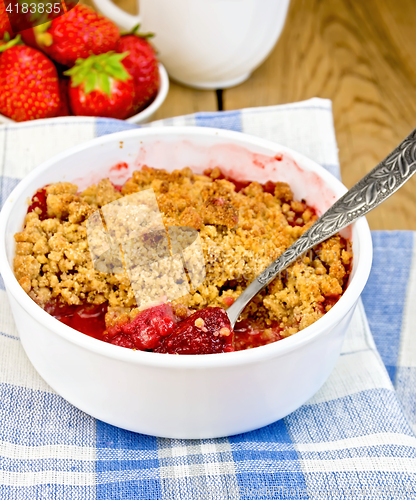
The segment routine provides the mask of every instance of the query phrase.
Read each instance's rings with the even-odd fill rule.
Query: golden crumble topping
[[[70,305],[109,303],[106,318],[107,327],[114,325],[117,321],[128,322],[138,313],[135,297],[126,272],[110,274],[98,271],[94,267],[87,239],[87,218],[98,209],[125,196],[153,188],[165,227],[174,226],[187,226],[198,230],[205,259],[206,279],[195,290],[173,301],[174,313],[179,317],[186,318],[190,311],[210,306],[227,308],[257,275],[301,236],[317,218],[314,210],[303,202],[294,200],[289,186],[281,182],[263,186],[253,181],[238,191],[232,181],[225,179],[218,168],[201,175],[194,174],[188,167],[171,173],[144,167],[140,171],[136,171],[119,191],[107,178],[79,193],[76,185],[65,182],[48,185],[34,196],[21,233],[16,234],[15,276],[26,293],[42,307],[54,300]],[[352,259],[346,240],[336,234],[293,264],[258,295],[244,311],[243,318],[266,326],[262,334],[264,343],[276,341],[276,327],[281,337],[291,335],[315,322],[338,300],[346,286]],[[252,347],[241,342],[240,348]]]

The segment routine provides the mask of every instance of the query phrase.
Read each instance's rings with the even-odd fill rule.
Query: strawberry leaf
[[[126,33],[122,33],[122,35],[126,34],[129,35],[129,34],[133,35],[146,39],[146,40],[155,36],[155,33],[151,32],[145,33],[141,33],[139,32],[140,26],[140,24],[137,24],[131,31]]]
[[[99,86],[103,92],[107,94],[110,98],[111,94],[111,88],[110,79],[107,74],[100,73],[98,76],[99,80]]]
[[[103,92],[110,96],[111,94],[111,78],[122,82],[132,77],[127,71],[121,61],[129,54],[126,52],[121,54],[109,52],[104,54],[91,56],[86,59],[78,59],[73,67],[65,72],[64,74],[71,77],[71,86],[76,87],[82,84],[84,85],[84,92],[87,94],[95,90]]]
[[[107,68],[107,74],[116,79],[120,81],[124,81],[131,77],[129,74],[122,65],[118,66],[114,65],[108,65]]]
[[[97,82],[97,72],[93,71],[90,71],[86,77],[84,90],[85,94],[88,94],[95,90]]]

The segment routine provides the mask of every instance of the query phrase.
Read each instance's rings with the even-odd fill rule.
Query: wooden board
[[[416,30],[414,24],[416,17],[416,3],[412,0],[370,0],[355,2],[348,0],[292,0],[285,29],[271,56],[244,84],[224,92],[224,108],[229,109],[250,106],[270,105],[302,100],[315,96],[332,99],[335,125],[343,182],[350,187],[370,170],[416,127]],[[416,175],[397,193],[368,216],[372,229],[416,229]]]

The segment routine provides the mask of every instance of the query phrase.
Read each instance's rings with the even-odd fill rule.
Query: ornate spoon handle
[[[282,271],[297,259],[302,254],[316,245],[322,242],[376,207],[401,187],[416,171],[416,128],[400,145],[328,209],[298,240],[264,270],[244,291],[227,311],[231,323],[233,327],[241,312],[250,300]]]

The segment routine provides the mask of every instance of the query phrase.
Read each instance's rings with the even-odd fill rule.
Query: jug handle
[[[126,12],[119,7],[114,4],[111,0],[94,0],[94,4],[99,11],[107,17],[114,21],[119,27],[126,30],[130,30],[137,25],[141,23],[141,19],[139,15],[133,15]]]

